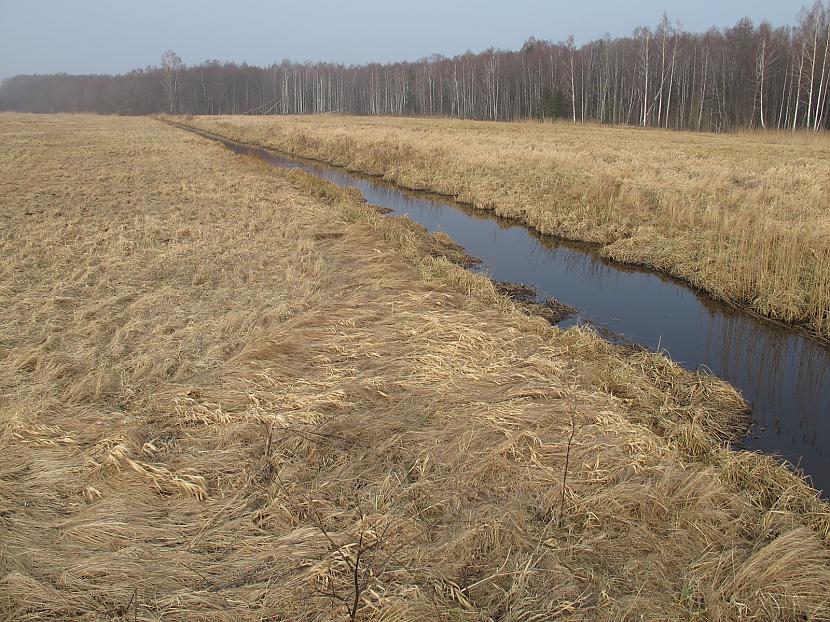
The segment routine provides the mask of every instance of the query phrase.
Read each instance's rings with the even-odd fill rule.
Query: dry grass
[[[808,331],[830,339],[830,138],[809,134],[747,133],[721,136],[667,131],[564,124],[462,122],[457,120],[329,117],[195,117],[183,122],[241,141],[253,143],[383,177],[408,188],[432,190],[522,221],[547,234],[602,244],[602,253],[621,261],[655,267],[685,279],[720,298],[780,321],[799,324]]]
[[[0,299],[4,313],[0,336],[0,612],[10,619],[275,620],[823,620],[830,618],[830,524],[827,509],[800,480],[768,459],[723,448],[744,410],[738,394],[716,379],[690,374],[655,354],[623,352],[584,330],[560,331],[522,314],[486,280],[433,255],[436,243],[408,222],[381,217],[351,193],[296,172],[273,170],[225,151],[216,144],[147,119],[0,115],[0,250]]]

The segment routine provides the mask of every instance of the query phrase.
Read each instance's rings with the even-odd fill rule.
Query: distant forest
[[[572,39],[558,43],[530,38],[518,52],[494,49],[447,58],[435,55],[418,61],[354,66],[286,61],[266,67],[211,61],[187,67],[173,51],[164,54],[160,65],[120,75],[18,75],[0,84],[0,109],[39,112],[89,112],[134,115],[161,113],[209,115],[350,113],[360,115],[445,116],[487,120],[562,119],[722,132],[737,128],[830,129],[830,4],[817,3],[800,11],[795,26],[777,27],[744,19],[728,29],[713,29],[701,34],[685,32],[664,16],[657,28],[637,28],[630,37],[598,39],[577,47]]]

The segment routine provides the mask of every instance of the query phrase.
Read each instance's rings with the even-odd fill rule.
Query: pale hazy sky
[[[128,2],[112,0],[0,0],[0,79],[19,73],[117,73],[157,63],[165,49],[174,49],[188,65],[211,59],[240,61],[261,65],[289,58],[299,61],[327,60],[348,64],[370,61],[414,60],[435,53],[451,56],[468,50],[479,51],[491,46],[516,49],[531,35],[541,39],[562,40],[572,33],[579,43],[606,34],[629,35],[636,25],[655,25],[664,11],[687,30],[702,31],[713,25],[731,25],[745,15],[758,22],[765,18],[775,25],[791,24],[806,0],[483,0],[355,0],[351,2],[332,0],[253,1],[249,0],[147,0]]]

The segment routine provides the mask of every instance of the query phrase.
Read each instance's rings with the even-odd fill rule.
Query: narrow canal
[[[529,284],[537,289],[540,299],[555,298],[578,309],[579,313],[559,324],[563,327],[585,322],[666,354],[689,370],[706,369],[739,389],[752,406],[753,428],[740,446],[777,455],[801,469],[818,489],[830,492],[830,348],[794,331],[783,329],[700,295],[678,281],[647,271],[614,265],[588,250],[535,233],[520,224],[506,221],[443,198],[407,191],[377,179],[364,177],[327,165],[294,159],[272,151],[238,143],[196,131],[201,135],[217,140],[235,152],[259,158],[275,166],[301,169],[341,186],[358,188],[370,203],[409,217],[431,231],[443,231],[483,263],[482,268],[495,280]]]

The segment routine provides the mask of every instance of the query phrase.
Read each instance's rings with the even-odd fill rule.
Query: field
[[[585,329],[558,330],[497,294],[493,284],[447,260],[451,248],[406,220],[382,216],[355,195],[299,172],[271,169],[192,134],[147,118],[5,115],[0,116],[0,303],[4,312],[0,330],[0,613],[2,619],[513,621],[550,620],[830,620],[830,512],[809,487],[767,457],[727,449],[726,443],[741,427],[746,405],[732,389],[716,379],[684,371],[659,355],[612,346]]]
[[[600,244],[603,255],[624,262],[649,266],[682,278],[717,297],[774,320],[795,325],[825,339],[830,338],[830,141],[825,135],[762,132],[720,135],[573,124],[498,123],[390,118],[326,117],[196,117],[176,120],[238,140],[347,167],[352,170],[383,177],[408,188],[432,190],[524,222],[545,234]]]

